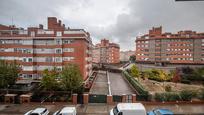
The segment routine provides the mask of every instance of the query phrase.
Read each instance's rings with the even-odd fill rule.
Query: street
[[[108,115],[110,110],[111,109],[116,105],[98,104],[90,104],[82,106],[80,105],[73,105],[65,103],[54,103],[56,104],[50,103],[43,104],[37,103],[31,103],[29,104],[8,104],[10,105],[4,104],[0,104],[0,115],[21,115],[32,109],[36,108],[37,107],[45,107],[50,111],[50,115],[51,114],[57,110],[62,108],[65,106],[75,106],[77,109],[77,114],[80,115]],[[203,115],[204,113],[204,104],[160,104],[162,105],[154,104],[144,104],[146,111],[149,111],[153,109],[160,108],[164,108],[171,109],[174,113],[175,114],[186,114],[190,115],[197,114]]]

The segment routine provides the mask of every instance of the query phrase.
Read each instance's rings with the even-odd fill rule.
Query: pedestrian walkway
[[[93,85],[90,90],[90,94],[98,94],[107,95],[109,93],[108,88],[108,81],[106,73],[106,71],[99,71],[93,84]]]
[[[136,94],[136,93],[131,87],[129,83],[122,77],[121,73],[115,73],[109,72],[108,76],[109,75],[110,82],[110,86],[112,95],[116,95],[131,94]]]

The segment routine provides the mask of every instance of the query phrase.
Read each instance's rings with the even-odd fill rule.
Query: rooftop
[[[59,112],[62,113],[74,113],[76,110],[76,108],[74,107],[65,107]]]

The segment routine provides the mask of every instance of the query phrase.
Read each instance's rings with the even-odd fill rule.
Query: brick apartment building
[[[95,45],[93,49],[93,62],[96,63],[107,63],[111,64],[111,63],[115,64],[113,63],[118,63],[120,62],[119,57],[120,59],[120,48],[118,44],[114,43],[110,43],[109,40],[103,39],[102,38],[101,43]]]
[[[204,33],[198,33],[194,31],[188,30],[184,31],[180,31],[175,34],[169,33],[162,33],[162,27],[153,27],[149,32],[149,33],[142,36],[137,37],[135,43],[136,41],[136,61],[149,62],[154,62],[152,63],[159,62],[173,63],[188,64],[204,64]]]
[[[14,26],[10,26],[0,25],[0,59],[10,61],[16,60],[16,61],[22,68],[21,72],[19,77],[25,79],[40,79],[42,76],[42,71],[45,69],[51,69],[54,67],[56,67],[58,71],[61,71],[63,66],[69,63],[74,63],[79,65],[81,73],[83,76],[84,81],[91,71],[92,67],[91,57],[92,43],[89,33],[82,29],[74,29],[66,28],[64,24],[59,20],[55,17],[48,17],[48,28],[46,29],[43,28],[43,25],[39,25],[39,27],[28,27],[27,29],[19,28]]]

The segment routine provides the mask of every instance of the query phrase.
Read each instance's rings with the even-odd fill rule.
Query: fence
[[[122,102],[122,96],[118,95],[113,95],[113,102]]]
[[[94,94],[90,94],[89,97],[89,103],[107,103],[107,95],[102,95]]]

